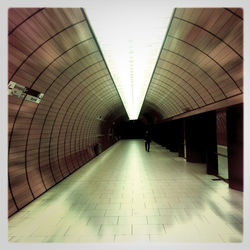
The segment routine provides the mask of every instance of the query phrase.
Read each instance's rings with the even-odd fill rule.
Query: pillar
[[[227,133],[228,155],[228,169],[229,183],[229,187],[243,192],[243,104],[240,104],[227,108]]]
[[[218,174],[217,150],[216,129],[216,111],[212,111],[186,118],[185,125],[186,159],[188,162],[201,163],[206,163],[207,170],[207,174],[216,175]]]

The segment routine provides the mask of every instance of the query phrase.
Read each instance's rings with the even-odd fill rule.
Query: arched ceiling
[[[145,113],[153,107],[162,114],[164,119],[174,117],[181,114],[193,114],[196,112],[204,111],[225,105],[228,106],[243,101],[243,13],[242,9],[209,8],[177,8],[174,12],[168,31],[152,76],[142,109]]]
[[[113,81],[112,76],[108,68],[83,10],[79,8],[9,8],[9,82],[13,81],[25,87],[29,93],[44,93],[43,97],[39,103],[29,101],[9,95],[9,215],[27,204],[95,156],[95,147],[100,143],[104,149],[110,146],[115,141],[111,134],[113,122],[126,118],[126,112]],[[217,104],[231,105],[242,100],[243,90],[243,32],[242,28],[243,24],[242,10],[217,8],[213,9],[182,9],[176,8],[152,76],[142,109],[145,120],[150,113],[158,119],[175,117],[182,114],[189,114],[193,111],[203,110]]]
[[[9,8],[9,83],[14,82],[28,91],[23,98],[10,94],[9,101],[9,214],[12,214],[30,202],[51,187],[80,167],[96,155],[96,146],[100,144],[103,151],[116,141],[111,133],[112,123],[121,117],[126,117],[126,112],[103,57],[83,10],[78,8],[45,8],[41,9],[29,8]],[[34,96],[42,92],[44,95],[39,103],[26,100],[28,92]]]
[[[83,10],[79,9],[46,8],[42,9],[21,8],[17,9],[13,8],[9,10],[9,81],[13,81],[45,94],[41,104],[54,105],[47,102],[50,98],[55,103],[67,96],[71,101],[75,101],[77,97],[82,97],[89,93],[93,94],[96,98],[93,102],[89,104],[96,114],[104,116],[118,106],[123,109],[119,96],[112,79],[101,52],[91,31]]]

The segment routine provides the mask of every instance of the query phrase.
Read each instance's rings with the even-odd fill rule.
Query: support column
[[[243,192],[243,104],[239,104],[241,105],[236,105],[232,107],[227,108],[227,133],[228,153],[228,167],[229,183],[229,187]]]
[[[226,109],[216,110],[217,127],[216,125],[217,139],[217,143],[218,163],[218,175],[219,177],[225,179],[223,180],[228,180],[228,159],[227,154],[228,156],[227,143],[227,134],[226,113]]]
[[[204,138],[204,130],[202,126],[201,120],[199,115],[194,116],[185,118],[185,125],[186,145],[186,158],[187,162],[201,163],[205,163],[206,161],[205,149]]]
[[[179,133],[178,122],[177,120],[175,121],[173,121],[169,122],[168,140],[169,147],[168,147],[171,152],[178,152],[178,143],[179,135],[178,137]]]
[[[161,137],[164,142],[163,145],[172,152],[178,152],[178,153],[180,157],[184,157],[184,134],[183,123],[183,119],[179,119],[179,120],[170,121],[163,124],[163,129]]]
[[[206,141],[206,156],[207,170],[207,174],[216,175],[218,175],[218,165],[217,146],[217,142],[216,123],[216,111],[212,111],[205,114],[204,123],[204,130]]]
[[[206,163],[207,167],[207,174],[218,175],[217,149],[216,132],[216,114],[215,110],[210,112],[205,113],[195,116],[186,118],[185,123],[186,145],[186,158],[188,162]]]
[[[185,147],[184,142],[184,119],[180,119],[179,121],[178,119],[178,156],[181,157],[185,157],[184,152],[184,145]]]

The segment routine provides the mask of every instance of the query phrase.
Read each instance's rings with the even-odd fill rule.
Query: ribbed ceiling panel
[[[234,97],[243,93],[243,24],[242,9],[204,8],[177,8],[174,12],[170,26],[168,31],[161,51],[144,101],[143,111],[150,110],[153,104],[157,106],[157,110],[163,115],[163,118],[168,118],[207,106]]]

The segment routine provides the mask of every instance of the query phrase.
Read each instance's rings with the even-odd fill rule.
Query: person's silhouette
[[[148,131],[146,131],[145,136],[145,149],[148,153],[150,149],[150,145],[151,139]]]

